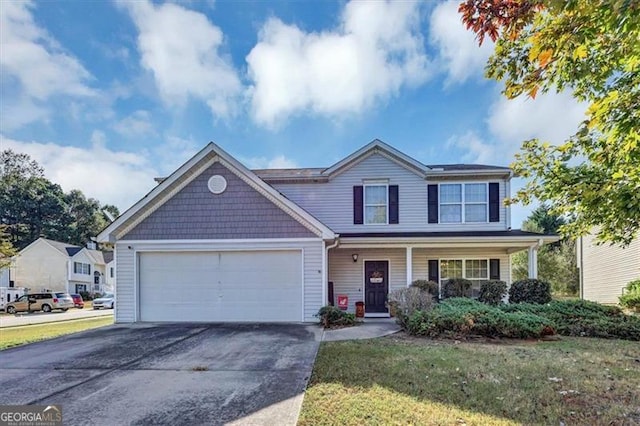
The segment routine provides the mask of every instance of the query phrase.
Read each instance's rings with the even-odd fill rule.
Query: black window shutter
[[[432,185],[428,185],[428,223],[438,223],[438,187],[437,183]]]
[[[499,200],[499,183],[489,183],[489,222],[499,222],[499,209],[500,205]]]
[[[490,280],[500,280],[500,260],[498,259],[490,259],[489,262],[489,276]]]
[[[439,280],[439,269],[438,260],[436,259],[432,259],[428,260],[428,268],[429,270],[428,275],[428,279],[431,281],[438,282]]]
[[[389,185],[388,189],[389,205],[389,224],[399,224],[399,190],[398,185]]]
[[[363,186],[353,186],[353,218],[354,224],[363,224]]]

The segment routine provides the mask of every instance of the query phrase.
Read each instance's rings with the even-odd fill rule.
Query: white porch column
[[[413,281],[412,274],[412,247],[406,247],[406,269],[407,287],[409,287]]]
[[[537,258],[537,246],[533,246],[528,248],[528,273],[529,277],[534,279],[538,277]]]

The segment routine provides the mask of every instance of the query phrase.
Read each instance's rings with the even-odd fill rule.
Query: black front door
[[[368,313],[387,313],[388,309],[385,305],[387,300],[388,290],[388,261],[365,261],[365,311]]]

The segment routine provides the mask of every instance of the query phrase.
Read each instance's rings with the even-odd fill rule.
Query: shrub
[[[320,322],[325,328],[329,328],[333,326],[347,326],[355,324],[355,315],[342,310],[337,307],[328,305],[321,308],[316,315],[316,316],[320,318]]]
[[[395,311],[396,320],[400,326],[406,329],[408,318],[412,316],[417,311],[428,311],[434,306],[434,299],[432,294],[428,290],[424,290],[416,286],[411,286],[411,287],[399,289],[392,292],[389,296],[389,305],[391,310]]]
[[[471,292],[472,282],[466,279],[462,278],[451,278],[444,283],[443,290],[443,298],[462,297],[471,297]]]
[[[82,297],[83,301],[89,301],[93,300],[93,298],[91,294],[89,292],[85,291],[81,291],[80,293],[79,291],[80,296]]]
[[[624,307],[635,311],[640,312],[640,280],[636,280],[628,283],[625,288],[625,292],[619,299],[620,305]]]
[[[640,340],[640,318],[630,315],[625,315],[619,307],[603,305],[595,302],[580,300],[573,300],[569,301],[553,301],[546,305],[524,303],[520,304],[506,305],[499,307],[503,312],[514,313],[526,313],[540,316],[552,321],[558,334],[570,336],[598,337],[605,338],[619,338],[629,340]]]
[[[427,280],[416,280],[411,283],[411,287],[415,287],[427,292],[437,299],[439,296],[439,287],[438,283],[433,281]]]
[[[504,295],[507,293],[507,285],[504,281],[494,280],[490,280],[492,281],[483,282],[480,287],[479,298],[477,299],[481,302],[486,303],[492,305],[498,305],[502,303]]]
[[[551,288],[549,283],[547,282],[535,279],[527,279],[514,282],[509,290],[509,303],[532,303],[543,304],[548,303],[552,300],[551,295]]]
[[[537,338],[547,335],[554,334],[553,324],[549,320],[533,314],[518,312],[514,313],[504,312],[497,308],[469,299],[452,298],[439,304],[429,311],[417,311],[408,319],[407,328],[410,334],[432,336],[453,336],[480,335],[490,337],[529,338]]]

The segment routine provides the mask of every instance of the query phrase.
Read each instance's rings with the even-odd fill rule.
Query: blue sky
[[[377,137],[426,164],[459,163],[510,164],[522,141],[535,136],[556,143],[573,134],[586,109],[566,93],[509,101],[500,95],[501,84],[483,78],[483,67],[492,50],[491,43],[479,47],[460,22],[456,2],[312,1],[188,1],[177,2],[117,1],[0,2],[0,145],[31,155],[45,167],[47,176],[66,190],[79,188],[87,195],[126,210],[154,185],[153,177],[168,174],[211,140],[251,168],[329,166]],[[514,207],[513,224],[517,227],[531,208]]]

